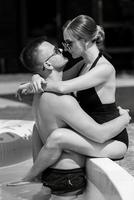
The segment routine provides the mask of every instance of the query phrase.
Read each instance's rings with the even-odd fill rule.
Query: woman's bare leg
[[[41,172],[47,168],[55,163],[60,157],[63,150],[70,150],[87,156],[100,157],[119,158],[123,157],[127,149],[126,145],[124,143],[117,141],[113,141],[111,140],[106,142],[102,144],[94,142],[85,138],[72,130],[64,128],[59,128],[61,129],[56,129],[49,137],[46,143],[42,148],[34,164],[29,172],[24,179],[24,181],[30,181],[35,177]]]

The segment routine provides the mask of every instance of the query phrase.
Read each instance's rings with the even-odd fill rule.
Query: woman
[[[116,81],[115,74],[115,70],[111,63],[104,57],[102,49],[103,45],[104,37],[104,33],[103,29],[99,26],[97,26],[95,22],[90,16],[80,15],[67,24],[64,30],[64,46],[71,54],[73,58],[83,57],[83,60],[78,63],[65,73],[64,78],[65,81],[48,81],[45,90],[64,94],[73,92],[73,94],[78,101],[83,110],[96,120],[99,123],[104,123],[119,116],[118,110],[116,107],[115,99]],[[72,130],[67,129],[58,129],[52,133],[47,142],[47,148],[52,152],[51,146],[56,148],[52,150],[54,155],[56,150],[61,153],[64,149],[68,149],[88,156],[101,157],[108,157],[112,159],[119,159],[123,158],[126,151],[128,147],[128,137],[126,129],[116,136],[109,138],[108,142],[101,138],[95,143],[88,139],[79,136]],[[39,75],[34,75],[33,80],[33,84],[36,91],[41,88],[41,83],[45,83],[44,79],[40,79]],[[54,158],[52,155],[51,158],[55,162]],[[51,62],[51,58],[47,61]],[[93,150],[91,153],[91,148]],[[49,156],[48,163],[50,159]],[[45,154],[45,150],[43,153]]]

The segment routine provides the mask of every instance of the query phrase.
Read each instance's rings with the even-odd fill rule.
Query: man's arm
[[[37,129],[36,124],[34,124],[32,134],[32,151],[33,161],[34,163],[40,151],[44,144],[43,143],[41,140],[40,135],[39,137],[39,133]]]
[[[99,124],[83,111],[76,100],[72,97],[68,95],[64,95],[63,97],[62,95],[62,101],[58,102],[60,103],[60,111],[58,108],[57,114],[60,118],[62,120],[71,127],[85,137],[99,143],[103,143],[108,140],[117,135],[128,125],[131,118],[130,117],[127,111],[123,114],[120,116],[108,122],[101,124]]]

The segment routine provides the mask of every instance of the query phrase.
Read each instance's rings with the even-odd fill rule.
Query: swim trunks
[[[82,194],[86,186],[86,179],[85,172],[85,168],[78,168],[65,170],[61,169],[48,168],[48,169],[43,172],[42,174],[42,178],[43,186],[49,187],[51,189],[51,193],[57,195],[61,195],[70,192],[78,191],[77,195],[78,194]]]

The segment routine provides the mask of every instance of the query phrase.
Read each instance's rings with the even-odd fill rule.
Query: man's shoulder
[[[77,101],[73,96],[69,95],[62,95],[60,98],[60,103],[61,107],[69,109],[71,108],[78,103]]]
[[[49,104],[53,104],[55,106],[60,106],[62,108],[69,107],[73,104],[76,103],[76,99],[72,96],[70,94],[66,94],[66,95],[54,93],[43,93],[42,97],[40,97],[49,103]]]
[[[53,103],[53,102],[58,103],[63,103],[61,102],[65,103],[68,103],[73,101],[74,99],[74,97],[69,94],[65,94],[67,95],[63,94],[56,93],[50,92],[45,92],[40,96],[41,100],[47,101]]]

